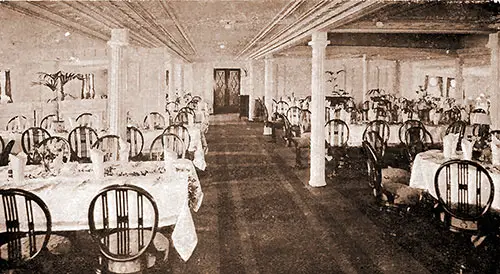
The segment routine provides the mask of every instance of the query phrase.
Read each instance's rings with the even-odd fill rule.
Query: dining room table
[[[80,231],[89,229],[88,218],[88,210],[91,200],[105,187],[116,184],[126,184],[138,186],[144,189],[152,195],[158,207],[159,216],[158,227],[174,226],[171,237],[174,247],[182,259],[187,261],[196,247],[198,240],[194,223],[192,218],[191,211],[197,212],[203,200],[203,194],[198,176],[192,162],[185,159],[175,159],[167,164],[163,161],[135,162],[104,162],[104,177],[97,177],[94,171],[95,165],[72,162],[63,164],[58,168],[48,170],[41,165],[29,165],[25,167],[24,178],[20,182],[8,177],[8,167],[0,167],[0,189],[17,188],[32,192],[43,200],[48,207],[52,218],[52,231]],[[35,224],[39,221],[44,222],[41,215],[35,215]],[[5,222],[0,222],[0,230],[5,230]],[[0,216],[4,216],[3,208],[0,206]]]

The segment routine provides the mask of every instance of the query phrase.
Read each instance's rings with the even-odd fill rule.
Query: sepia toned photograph
[[[238,273],[438,273],[451,274],[500,273],[500,1],[416,0],[211,0],[18,1],[0,0],[0,245],[0,273],[72,274],[83,273],[233,274]]]

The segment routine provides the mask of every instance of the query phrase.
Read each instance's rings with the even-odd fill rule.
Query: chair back
[[[14,140],[10,140],[2,151],[1,155],[0,156],[0,166],[7,166],[9,161],[9,155],[12,150],[13,147],[15,142]]]
[[[187,150],[189,149],[191,141],[191,137],[189,131],[185,126],[178,124],[173,124],[175,125],[171,125],[164,130],[163,133],[172,133],[178,136],[182,141],[184,145],[184,149]]]
[[[92,128],[94,128],[97,126],[95,121],[96,117],[91,113],[82,113],[75,120],[78,126],[84,126]]]
[[[128,126],[130,127],[127,127],[127,142],[130,144],[129,159],[134,160],[136,160],[141,156],[144,145],[144,138],[142,132],[137,128],[132,126]]]
[[[145,116],[143,124],[145,129],[152,129],[150,130],[157,129],[164,129],[165,127],[165,120],[164,116],[157,112],[150,112],[149,114]]]
[[[104,161],[118,161],[120,158],[120,137],[116,135],[106,135],[97,139],[97,140],[92,146],[92,148],[96,148],[104,152]]]
[[[339,119],[333,119],[328,121],[325,125],[325,139],[330,147],[337,146],[346,146],[349,139],[349,128],[347,124],[343,121]]]
[[[0,136],[0,154],[2,153],[5,147],[5,143],[3,138]]]
[[[413,120],[407,120],[403,123],[399,129],[398,133],[399,135],[399,139],[401,143],[401,144],[405,144],[405,135],[408,129],[412,127],[420,127],[425,128],[425,127],[421,121],[411,119]]]
[[[104,188],[91,200],[88,211],[88,222],[91,236],[99,246],[100,252],[106,259],[115,262],[126,262],[135,260],[144,254],[153,241],[158,228],[158,209],[154,198],[145,190],[137,186],[125,184],[126,185],[112,185]]]
[[[297,125],[297,127],[300,123],[301,110],[300,108],[296,106],[292,106],[287,110],[286,115],[291,125]]]
[[[0,263],[0,268],[5,268],[10,269],[23,267],[37,256],[42,250],[46,248],[51,234],[51,216],[48,207],[39,197],[32,193],[21,189],[10,188],[12,189],[0,189],[0,195],[2,198],[2,209],[4,213],[0,215],[5,219],[0,221],[1,225],[0,238],[0,248],[7,251],[7,254],[1,254],[4,262]]]
[[[446,162],[441,165],[435,173],[434,184],[435,190],[439,203],[447,214],[459,220],[466,221],[477,221],[485,215],[490,209],[494,196],[494,186],[493,181],[487,170],[477,162],[465,160],[459,160],[455,159]],[[450,224],[455,230],[469,230],[472,228],[465,226]]]
[[[165,151],[170,151],[175,152],[178,158],[185,158],[185,154],[186,150],[185,145],[181,138],[175,134],[171,133],[165,132],[155,138],[152,143],[150,149],[150,159],[155,161],[164,160],[165,155]]]
[[[381,160],[385,154],[386,147],[386,143],[382,138],[377,131],[370,131],[366,133],[365,137],[367,138],[362,141],[367,141],[371,146],[377,155],[377,158]]]
[[[366,127],[362,137],[363,140],[367,140],[367,136],[368,132],[373,131],[377,132],[378,134],[382,139],[385,144],[388,142],[390,135],[390,130],[389,126],[386,121],[380,120],[375,120],[370,122],[369,122]]]
[[[95,130],[89,127],[83,126],[78,126],[69,133],[68,140],[70,144],[72,155],[72,159],[81,162],[90,162],[90,150],[92,146],[98,139],[98,135]]]
[[[276,112],[280,113],[281,114],[286,115],[287,111],[289,108],[288,102],[281,100],[276,103]]]
[[[24,116],[13,116],[8,122],[6,126],[6,130],[8,131],[15,132],[22,132],[28,128],[29,128],[28,119]]]
[[[416,127],[411,127],[406,130],[405,136],[405,140],[404,145],[405,143],[406,152],[409,162],[412,163],[418,153],[425,151],[433,145],[433,140],[431,135],[425,128],[418,126],[414,126]]]
[[[57,116],[55,114],[51,114],[46,116],[41,120],[40,125],[41,128],[49,130],[54,128],[53,122],[57,120]]]
[[[28,164],[39,164],[41,159],[36,159],[35,154],[35,148],[45,139],[51,137],[50,133],[47,130],[40,127],[32,127],[25,130],[22,134],[21,139],[21,143],[23,152],[27,155]]]
[[[184,125],[193,124],[196,119],[196,115],[193,109],[189,107],[184,107],[180,109],[175,118],[173,122],[175,124],[180,124]]]
[[[63,163],[67,163],[71,157],[71,148],[69,142],[65,138],[58,136],[51,136],[41,141],[37,146],[35,159],[40,159],[41,162],[47,170],[51,170],[58,167]]]
[[[300,114],[300,129],[301,133],[308,132],[310,132],[312,124],[311,123],[311,112],[308,110],[302,110]]]
[[[451,133],[452,134],[458,134],[457,146],[457,150],[461,150],[461,141],[464,136],[467,124],[463,121],[456,121],[452,123],[451,123],[446,130],[445,134],[447,135]]]
[[[381,159],[378,154],[375,150],[373,146],[367,141],[363,141],[362,144],[366,158],[367,167],[368,181],[369,185],[374,191],[375,196],[378,198],[382,191],[382,166]]]

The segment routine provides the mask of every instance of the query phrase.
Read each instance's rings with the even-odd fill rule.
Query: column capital
[[[107,44],[110,46],[127,46],[129,43],[129,30],[127,29],[112,29],[111,32],[111,38],[108,42]]]
[[[330,41],[327,40],[327,32],[314,32],[312,35],[312,39],[309,43],[308,41],[308,45],[314,48],[315,47],[326,47],[329,43],[330,45]]]

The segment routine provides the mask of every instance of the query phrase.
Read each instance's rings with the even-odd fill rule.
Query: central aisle
[[[211,126],[207,138],[209,149],[207,156],[207,171],[199,174],[205,196],[202,207],[194,216],[199,239],[198,245],[191,259],[185,264],[175,264],[172,272],[189,273],[402,273],[427,273],[426,268],[404,251],[396,242],[388,241],[391,237],[382,231],[354,204],[331,186],[315,189],[307,187],[308,170],[293,170],[294,161],[293,150],[278,143],[269,143],[267,137],[262,136],[262,124],[242,122],[238,124]],[[349,191],[362,191],[354,188]]]

